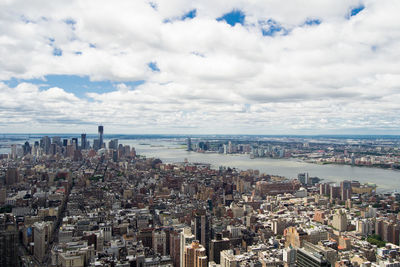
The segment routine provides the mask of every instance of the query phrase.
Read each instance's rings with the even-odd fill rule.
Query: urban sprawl
[[[215,170],[208,164],[186,162],[167,164],[156,158],[146,158],[136,154],[135,148],[120,144],[114,139],[105,144],[103,137],[104,127],[98,126],[98,137],[91,146],[84,133],[80,138],[66,139],[45,137],[33,144],[12,145],[10,154],[0,157],[0,266],[43,266],[82,267],[87,266],[140,267],[161,266],[202,267],[333,266],[400,266],[400,193],[377,194],[375,185],[346,180],[338,184],[322,182],[317,178],[301,172],[295,180],[256,171],[221,167]],[[323,162],[357,164],[398,166],[399,151],[389,146],[337,145],[301,143],[295,144],[259,143],[258,147],[248,144],[237,144],[233,141],[222,144],[216,141],[200,141],[195,144],[188,138],[187,149],[200,152],[213,151],[224,153],[248,153],[256,157],[305,157]]]

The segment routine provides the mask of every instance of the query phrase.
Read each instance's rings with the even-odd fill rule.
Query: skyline
[[[400,55],[398,49],[400,42],[400,19],[397,15],[400,5],[399,1],[306,1],[296,0],[289,5],[274,1],[217,1],[177,1],[160,1],[110,2],[48,1],[4,1],[0,6],[0,133],[95,133],[96,125],[105,125],[107,134],[171,134],[194,135],[198,134],[305,135],[400,135]]]

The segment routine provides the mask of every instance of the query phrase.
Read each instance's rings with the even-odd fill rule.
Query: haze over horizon
[[[161,1],[34,1],[11,0],[0,2],[0,133],[96,133],[97,125],[104,125],[106,134],[193,134],[318,135],[323,134],[400,135],[400,28],[400,1],[344,0],[294,0],[290,5],[277,0],[265,1],[185,1],[181,0]]]

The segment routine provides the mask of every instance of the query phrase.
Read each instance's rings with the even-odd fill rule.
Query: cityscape
[[[201,0],[94,0],[2,0],[0,4],[0,267],[400,267],[400,0],[395,0]]]
[[[0,163],[1,247],[1,266],[390,266],[395,266],[400,247],[400,226],[397,222],[400,212],[400,193],[394,191],[378,193],[379,184],[364,183],[354,180],[343,180],[339,183],[330,182],[305,172],[292,178],[260,172],[256,169],[241,170],[236,168],[189,161],[165,163],[158,158],[142,156],[131,146],[116,138],[105,141],[105,126],[97,126],[98,134],[67,138],[43,136],[32,144],[27,141],[9,146],[9,153],[1,155]],[[320,152],[325,149],[334,153],[343,149],[353,153],[398,159],[398,139],[392,137],[375,139],[338,138],[328,145],[327,137],[243,137],[214,137],[181,137],[185,142],[180,149],[190,153],[205,153],[209,151],[225,154],[243,153],[256,156],[290,157],[295,150],[299,154]],[[254,155],[255,151],[273,152],[268,155]]]

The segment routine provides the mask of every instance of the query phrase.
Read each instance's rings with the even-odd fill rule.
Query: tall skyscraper
[[[103,146],[103,139],[104,127],[102,126],[98,126],[99,141],[99,145],[100,147],[98,148],[102,148]]]
[[[17,245],[18,239],[18,233],[14,216],[11,214],[0,214],[0,266],[19,266],[19,261]]]
[[[196,238],[200,243],[206,250],[207,256],[209,252],[209,246],[211,239],[211,223],[210,216],[208,215],[204,212],[203,214],[199,213],[195,215],[194,222],[194,233]]]
[[[51,139],[47,136],[44,136],[40,141],[40,145],[43,149],[45,153],[45,154],[49,154],[50,150]]]
[[[86,139],[86,134],[84,133],[82,134],[81,135],[81,149],[84,150],[86,149],[87,140]]]
[[[26,155],[31,153],[31,147],[28,141],[27,140],[23,146],[23,154]]]
[[[346,200],[351,198],[352,191],[351,182],[346,180],[340,183],[340,188],[341,200],[345,201]]]
[[[192,151],[192,148],[191,139],[189,136],[187,139],[187,151]]]

